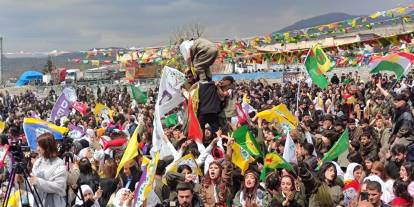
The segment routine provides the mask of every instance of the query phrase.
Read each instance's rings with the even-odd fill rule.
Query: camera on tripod
[[[20,139],[19,141],[12,141],[9,148],[14,161],[16,165],[22,164],[20,165],[25,166],[26,162],[25,152],[30,152],[30,148],[27,146],[22,146]],[[20,171],[21,171],[21,168],[16,168]],[[23,173],[21,172],[16,172],[19,173]]]
[[[61,150],[62,154],[68,152],[70,152],[72,150],[73,144],[73,139],[66,136],[65,136],[62,140],[60,148],[60,152]]]
[[[30,206],[28,194],[29,191],[33,195],[36,206],[43,206],[42,202],[36,189],[34,186],[32,188],[28,180],[29,174],[27,167],[27,160],[25,154],[30,151],[30,147],[26,146],[22,146],[21,140],[16,141],[12,141],[9,148],[13,159],[13,167],[9,175],[7,188],[6,192],[6,196],[2,203],[2,206],[6,206],[7,202],[9,202],[10,196],[15,182],[16,176],[21,176],[22,180],[22,185],[19,184],[17,189],[21,195],[25,194],[27,196],[21,196],[27,200],[20,200],[22,207],[26,207]],[[25,189],[25,191],[21,190]]]

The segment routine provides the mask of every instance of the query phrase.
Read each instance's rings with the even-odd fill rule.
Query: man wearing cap
[[[414,131],[413,133],[414,125],[414,120],[412,112],[409,105],[407,104],[408,98],[405,94],[399,94],[394,97],[393,105],[394,103],[393,125],[392,127],[391,138],[390,140],[392,145],[398,144],[402,144],[407,146],[413,143],[414,139]]]

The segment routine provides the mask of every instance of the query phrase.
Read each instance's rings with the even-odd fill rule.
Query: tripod
[[[33,195],[36,206],[40,206],[43,207],[43,204],[38,193],[36,188],[31,186],[28,180],[28,173],[25,166],[22,162],[18,162],[13,165],[13,168],[9,177],[5,200],[3,201],[2,206],[3,207],[7,207],[8,202],[13,188],[16,175],[17,174],[22,174],[24,179],[22,183],[26,186],[26,190],[27,192],[27,187],[32,195]],[[20,198],[20,202],[22,199],[22,194],[19,186]],[[26,206],[30,205],[30,203],[29,202]]]
[[[75,196],[79,198],[78,193],[79,191],[80,193],[80,198],[84,204],[85,202],[82,191],[81,190],[80,185],[77,184],[77,186],[75,189],[70,186],[69,187],[69,183],[66,188],[66,199],[65,197],[66,204],[67,206],[71,206],[69,203],[69,190],[71,189],[75,194]],[[66,169],[69,174],[70,171],[70,165],[71,161],[73,164],[73,154],[70,152],[64,152],[63,154],[63,158],[65,162]]]

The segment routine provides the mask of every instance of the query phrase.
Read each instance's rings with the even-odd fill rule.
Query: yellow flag
[[[355,20],[354,18],[351,22],[351,26],[354,28],[356,28],[357,24],[356,18]]]
[[[370,17],[370,18],[375,19],[382,15],[382,13],[378,11],[378,12],[373,13]]]
[[[93,66],[97,66],[98,68],[100,64],[99,60],[91,60],[92,67]]]
[[[319,108],[323,108],[324,104],[323,105],[322,92],[319,92],[317,96],[317,105]]]
[[[406,8],[404,7],[403,7],[396,8],[396,11],[400,14],[402,14],[406,12]]]
[[[19,205],[20,201],[19,203],[20,199],[20,191],[15,191],[15,193],[10,195],[10,197],[7,203],[7,207],[17,207],[21,205]]]
[[[296,128],[297,124],[297,120],[295,116],[290,112],[285,104],[279,104],[279,105],[275,107],[275,110],[277,115],[278,123],[281,124],[286,124],[290,125],[291,129]]]
[[[196,113],[198,112],[199,102],[200,98],[199,100],[199,84],[196,84],[195,88],[192,88],[192,91],[191,89],[190,94],[192,102],[193,111]]]
[[[286,105],[282,104],[279,104],[271,109],[260,112],[256,115],[257,117],[265,120],[268,122],[272,122],[276,120],[277,121],[279,125],[288,125],[292,129],[296,128],[297,124],[297,120],[295,116],[287,109]]]
[[[191,168],[193,173],[198,175],[201,176],[203,175],[202,172],[198,166],[195,160],[193,155],[190,153],[189,153],[178,160],[174,163],[170,170],[172,172],[177,172],[178,167],[181,165],[187,165]]]
[[[1,122],[0,120],[0,133],[4,133],[3,132],[5,128],[5,122]]]
[[[128,144],[120,162],[117,169],[116,177],[117,177],[120,171],[126,163],[132,160],[137,156],[138,156],[138,131],[140,127],[136,127],[136,128],[133,134],[128,142]]]
[[[270,109],[257,113],[256,117],[259,118],[266,120],[268,122],[272,122],[278,118],[277,113],[276,115],[275,107],[271,108],[273,109]]]
[[[251,102],[249,98],[248,99],[247,94],[244,94],[243,97],[243,102],[247,103],[248,104],[252,103]]]
[[[393,36],[391,37],[387,37],[386,40],[388,40],[392,45],[396,46],[401,44],[399,38],[397,36]]]
[[[104,120],[106,116],[110,119],[112,119],[113,114],[112,110],[108,107],[102,104],[98,103],[97,103],[95,107],[95,116],[100,116],[104,118]]]
[[[231,160],[235,165],[241,169],[242,173],[243,176],[245,172],[248,168],[250,163],[254,162],[254,158],[245,150],[238,144],[236,143],[235,142],[232,146],[232,151],[233,149],[232,156],[232,160]]]
[[[158,151],[153,158],[147,165],[147,167],[145,171],[142,176],[145,178],[142,184],[138,182],[138,189],[136,189],[137,193],[137,205],[135,206],[140,206],[144,203],[153,187],[153,182],[155,177],[156,169],[158,164],[159,158],[159,151]]]

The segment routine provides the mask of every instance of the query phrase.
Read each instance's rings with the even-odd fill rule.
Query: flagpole
[[[301,80],[299,80],[298,83],[297,99],[296,107],[296,111],[298,111],[299,102],[300,88],[301,90],[300,84],[301,86]],[[310,52],[313,48],[313,45],[308,51],[308,52],[304,61],[304,65],[306,69],[306,62],[310,53]],[[301,72],[303,72],[302,70]]]

